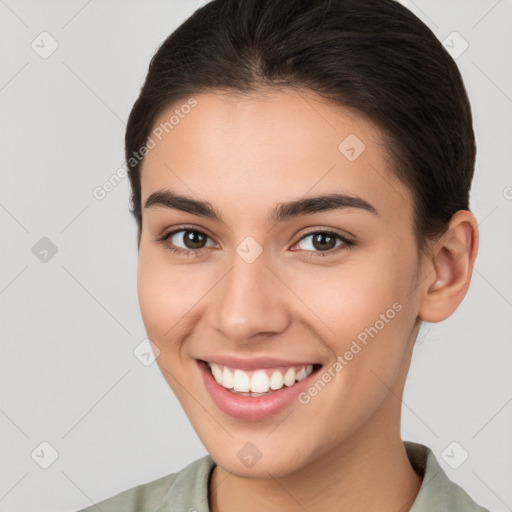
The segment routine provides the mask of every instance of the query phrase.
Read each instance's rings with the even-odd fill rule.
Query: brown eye
[[[197,231],[188,230],[180,232],[185,234],[182,235],[182,239],[187,249],[199,249],[205,246],[208,237],[204,234]]]
[[[312,244],[316,249],[321,250],[328,250],[333,249],[336,245],[336,241],[337,241],[336,237],[330,234],[326,233],[320,233],[313,235]]]
[[[303,236],[295,245],[300,249],[310,253],[312,257],[319,256],[326,256],[337,253],[340,249],[347,249],[355,244],[354,243],[338,233],[336,233],[329,231],[315,231]]]
[[[165,248],[177,253],[187,254],[191,255],[207,247],[208,241],[211,241],[209,236],[199,230],[193,229],[186,229],[182,228],[170,232],[156,239],[163,244],[164,244]],[[211,246],[216,244],[210,243]]]

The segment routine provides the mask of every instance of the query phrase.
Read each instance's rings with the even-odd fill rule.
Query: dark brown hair
[[[455,62],[429,28],[409,10],[394,0],[211,0],[185,20],[163,43],[151,60],[145,82],[129,116],[125,139],[125,154],[132,191],[131,211],[137,221],[139,244],[142,227],[140,175],[143,157],[134,158],[147,143],[156,118],[163,110],[203,92],[224,91],[244,95],[265,89],[286,87],[311,91],[337,105],[354,108],[375,123],[384,136],[395,175],[411,190],[414,201],[414,226],[419,249],[423,249],[425,240],[442,234],[454,213],[459,209],[469,210],[469,195],[474,168],[476,150],[470,105],[461,75]]]

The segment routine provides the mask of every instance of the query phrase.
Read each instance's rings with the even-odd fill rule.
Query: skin
[[[138,296],[147,335],[161,353],[156,360],[198,435],[217,464],[209,484],[209,504],[212,512],[293,510],[409,511],[423,480],[410,466],[400,435],[401,398],[420,321],[437,322],[447,318],[460,304],[468,288],[478,245],[477,222],[469,211],[456,212],[446,232],[439,240],[429,242],[425,255],[418,255],[412,224],[413,202],[409,189],[394,177],[379,129],[356,112],[329,104],[311,92],[280,89],[243,97],[213,92],[196,95],[198,105],[145,156],[141,177],[143,216],[138,269]],[[398,301],[403,309],[306,405],[295,402],[282,412],[262,421],[235,420],[218,409],[205,388],[194,359],[209,355],[270,356],[323,364],[320,375],[348,350],[353,340]],[[378,214],[355,208],[304,215],[279,224],[268,223],[267,216],[278,203],[333,191],[360,197],[373,204]],[[164,188],[211,203],[221,215],[224,223],[161,206],[143,208],[149,194]],[[206,247],[191,257],[172,253],[165,245],[187,248],[182,232],[163,243],[154,239],[185,223],[207,235]],[[313,246],[311,234],[328,230],[351,236],[356,245],[323,251]],[[238,255],[235,248],[249,235],[264,249],[260,256],[250,264]],[[337,148],[350,133],[365,143],[365,150],[351,162]],[[250,440],[263,455],[253,467],[246,467],[236,454]],[[176,105],[161,113],[154,125],[167,121]]]

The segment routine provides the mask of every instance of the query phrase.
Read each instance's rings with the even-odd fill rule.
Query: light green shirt
[[[208,482],[215,463],[209,454],[190,464],[180,471],[129,489],[98,503],[98,508],[94,505],[77,512],[210,512],[208,501]],[[423,477],[422,486],[409,512],[488,512],[490,511],[476,504],[462,488],[450,480],[440,466],[431,450],[422,444],[404,441],[404,445],[409,459],[415,471]]]

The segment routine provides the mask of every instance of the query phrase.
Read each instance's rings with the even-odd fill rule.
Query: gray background
[[[72,511],[177,470],[206,453],[156,365],[133,353],[146,336],[137,304],[135,223],[128,212],[129,185],[126,178],[102,200],[94,199],[93,188],[100,186],[122,166],[125,122],[143,80],[152,54],[169,33],[204,2],[200,1],[48,1],[0,0],[1,32],[0,100],[2,106],[0,216],[3,249],[0,274],[1,326],[1,441],[0,512]],[[481,226],[481,245],[471,288],[460,308],[450,319],[422,330],[413,359],[403,403],[403,438],[430,445],[449,477],[463,486],[479,503],[496,511],[512,510],[512,387],[511,383],[512,339],[512,172],[512,76],[510,54],[512,47],[512,2],[508,0],[419,0],[403,2],[458,53],[468,46],[457,58],[473,107],[479,150],[471,206]],[[59,44],[54,54],[40,56],[51,49],[54,40]],[[53,256],[49,242],[45,237],[58,249]]]

